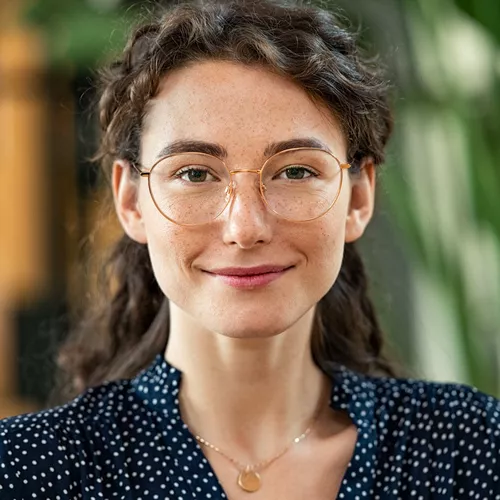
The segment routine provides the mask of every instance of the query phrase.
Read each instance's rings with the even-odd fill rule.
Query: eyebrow
[[[190,152],[196,152],[208,154],[219,158],[223,160],[228,157],[228,150],[219,144],[210,142],[195,140],[178,140],[164,146],[156,157],[159,159],[169,155]],[[324,143],[318,139],[311,137],[306,137],[302,138],[295,138],[283,141],[269,143],[264,150],[264,157],[269,157],[284,150],[303,147],[310,148],[318,148],[331,152],[330,148]]]

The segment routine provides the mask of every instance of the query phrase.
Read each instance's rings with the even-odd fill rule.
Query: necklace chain
[[[244,464],[235,459],[216,446],[207,441],[207,440],[196,434],[195,435],[196,440],[203,445],[211,449],[227,459],[236,466],[239,471],[254,471],[261,470],[267,467],[282,456],[295,444],[297,444],[308,436],[320,414],[321,406],[319,406],[313,417],[309,426],[303,433],[296,437],[277,454],[271,458],[252,465],[248,464]]]
[[[195,435],[196,440],[224,457],[235,465],[240,471],[245,470],[249,470],[253,471],[260,470],[270,465],[288,451],[294,443],[296,444],[305,439],[312,429],[312,423],[302,434],[295,438],[276,455],[271,458],[252,465],[246,464],[246,465],[233,458],[216,446],[207,441],[198,435]]]
[[[237,483],[240,488],[245,491],[251,493],[260,489],[262,482],[259,472],[266,468],[285,454],[294,444],[298,444],[309,435],[314,425],[320,416],[323,405],[319,403],[307,429],[301,434],[295,438],[275,455],[269,459],[253,464],[244,464],[235,459],[219,448],[197,434],[193,434],[197,442],[201,445],[205,446],[224,457],[236,467],[238,471]],[[321,396],[320,401],[324,400]]]

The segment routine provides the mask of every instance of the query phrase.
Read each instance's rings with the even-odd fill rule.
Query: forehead
[[[344,138],[337,121],[328,109],[312,99],[302,88],[293,82],[264,68],[223,61],[207,61],[190,65],[172,72],[163,78],[156,97],[149,103],[143,125],[142,144],[143,161],[151,160],[169,142],[188,139],[216,142],[228,149],[229,158],[250,154],[262,154],[268,142],[289,140],[300,137],[316,137],[341,156],[345,155]]]

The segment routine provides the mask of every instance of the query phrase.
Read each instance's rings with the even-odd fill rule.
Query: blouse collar
[[[358,428],[367,428],[372,425],[374,416],[375,386],[372,378],[350,370],[342,365],[337,365],[334,371],[330,405],[334,409],[347,411],[349,415]],[[158,354],[152,363],[135,377],[131,382],[136,393],[147,406],[166,416],[171,416],[173,409],[177,407],[182,372],[167,362],[162,354]]]
[[[376,387],[374,379],[368,376],[352,371],[341,365],[337,365],[334,370],[330,406],[334,409],[346,411],[357,428],[358,436],[353,456],[347,470],[342,483],[341,492],[348,493],[352,481],[370,486],[373,482],[377,449],[379,443],[375,413]],[[186,430],[186,426],[181,419],[178,396],[182,375],[181,371],[168,363],[164,358],[162,354],[158,354],[151,365],[138,374],[131,382],[134,391],[147,407],[157,413],[159,417],[163,416],[170,425],[176,425]]]

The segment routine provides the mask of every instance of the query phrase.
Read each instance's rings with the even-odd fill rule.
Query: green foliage
[[[456,0],[455,3],[461,10],[469,15],[473,19],[479,22],[492,36],[496,38],[496,43],[500,45],[500,2],[493,0]]]
[[[406,18],[410,42],[410,55],[416,68],[417,80],[404,103],[399,104],[398,129],[395,145],[400,163],[399,168],[389,168],[386,180],[393,210],[416,258],[419,268],[443,287],[458,329],[454,333],[457,345],[464,356],[467,381],[487,392],[500,394],[499,366],[500,358],[500,169],[497,164],[500,153],[500,123],[498,119],[500,109],[498,60],[500,52],[498,41],[484,27],[462,11],[452,1],[410,0],[406,4]],[[437,314],[441,312],[429,310],[427,314]],[[498,9],[490,2],[494,14]]]
[[[127,9],[117,1],[102,1],[66,0],[62,2],[58,0],[33,0],[28,4],[25,14],[25,18],[27,22],[42,28],[48,48],[48,54],[50,63],[56,66],[62,66],[69,65],[75,67],[91,68],[103,60],[108,58],[122,48],[125,42],[127,34],[132,24],[137,21],[139,14],[138,6]]]

